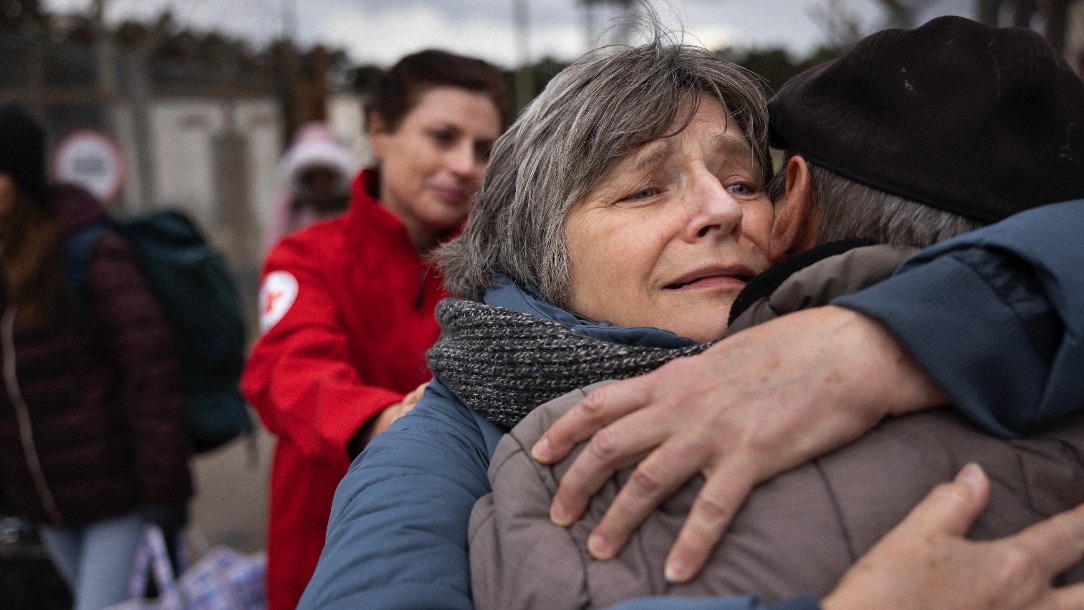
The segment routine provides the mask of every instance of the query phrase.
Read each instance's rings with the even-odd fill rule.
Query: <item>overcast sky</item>
[[[169,7],[178,21],[202,30],[216,29],[253,40],[258,45],[287,31],[305,47],[319,43],[346,50],[355,62],[388,65],[402,55],[430,46],[483,57],[508,68],[516,64],[522,55],[517,39],[513,6],[518,2],[527,7],[528,21],[527,51],[530,61],[547,56],[570,60],[597,43],[597,38],[588,42],[588,14],[579,0],[107,0],[107,19],[113,22],[125,19],[151,20]],[[819,45],[825,36],[812,11],[827,6],[830,0],[671,0],[653,2],[666,24],[687,31],[686,40],[714,48],[728,44],[738,46],[784,46],[800,56]],[[932,0],[932,6],[923,13],[923,20],[942,14],[972,15],[974,0]],[[836,0],[860,17],[869,30],[877,29],[882,19],[871,0]],[[42,0],[47,10],[88,12],[91,0]],[[599,32],[613,16],[613,10],[595,10],[590,18]]]

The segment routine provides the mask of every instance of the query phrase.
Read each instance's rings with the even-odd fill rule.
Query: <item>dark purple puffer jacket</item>
[[[5,294],[0,294],[0,364],[2,368],[0,400],[0,490],[18,515],[33,522],[55,525],[80,525],[126,513],[143,506],[182,503],[192,495],[189,442],[185,427],[177,364],[161,309],[148,288],[127,244],[111,230],[95,243],[89,264],[87,297],[93,314],[93,323],[80,319],[73,308],[57,325],[32,331],[16,324],[18,313]],[[57,185],[50,189],[65,237],[105,216],[103,208],[90,194],[75,186]]]

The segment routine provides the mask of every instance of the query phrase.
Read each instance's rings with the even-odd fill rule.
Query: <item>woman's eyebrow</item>
[[[659,141],[651,142],[642,147],[636,154],[633,171],[639,171],[646,167],[655,163],[669,154],[675,145],[671,139],[666,139]]]
[[[722,133],[713,138],[714,149],[728,156],[737,155],[747,156],[751,158],[752,147],[745,138],[731,133]]]
[[[437,121],[429,125],[429,128],[435,131],[451,131],[457,133],[461,131],[460,127],[453,122],[441,120],[443,121]]]

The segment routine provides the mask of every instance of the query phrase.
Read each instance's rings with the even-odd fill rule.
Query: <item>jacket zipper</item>
[[[28,408],[22,395],[17,376],[14,334],[14,323],[17,309],[13,306],[8,306],[5,311],[2,322],[3,326],[3,353],[4,357],[3,372],[7,393],[15,408],[23,451],[32,479],[41,499],[46,513],[55,525],[63,525],[63,520],[45,478],[38,455]]]

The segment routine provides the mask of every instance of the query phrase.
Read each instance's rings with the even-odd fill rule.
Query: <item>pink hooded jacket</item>
[[[274,210],[263,239],[262,251],[266,253],[283,237],[315,222],[335,216],[346,210],[331,212],[323,212],[307,207],[294,205],[295,200],[305,189],[300,179],[306,170],[318,167],[331,169],[336,175],[335,192],[341,194],[345,202],[349,196],[351,182],[361,166],[350,150],[339,141],[324,123],[312,121],[299,130],[291,147],[282,158],[279,171],[284,188]]]

